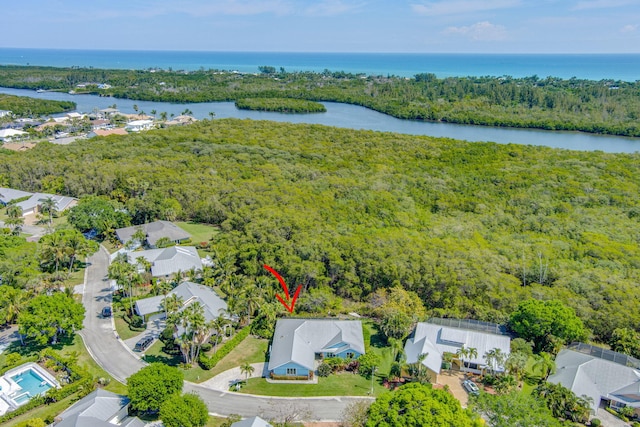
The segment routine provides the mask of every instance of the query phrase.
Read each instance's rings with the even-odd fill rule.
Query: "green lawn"
[[[244,363],[255,363],[265,361],[265,353],[267,349],[268,341],[264,339],[260,339],[249,336],[244,340],[230,353],[219,362],[215,367],[210,370],[204,370],[198,364],[187,370],[183,370],[185,380],[197,383],[203,382],[224,371],[240,365]],[[169,355],[161,351],[164,344],[160,341],[156,341],[145,353],[145,360],[150,363],[155,362],[161,362],[171,366],[180,366],[182,359],[180,355]],[[207,353],[209,356],[213,354],[213,350]]]
[[[219,232],[218,228],[210,225],[202,224],[191,222],[176,222],[174,223],[184,230],[192,235],[191,239],[194,245],[196,245],[201,242],[209,242],[213,235]]]
[[[393,361],[393,352],[386,342],[384,335],[379,330],[376,324],[371,321],[363,321],[363,328],[368,328],[370,335],[370,339],[369,350],[380,357],[381,362],[376,371],[376,376],[388,376]]]
[[[114,315],[114,321],[117,333],[121,339],[126,340],[137,336],[143,333],[145,331],[132,331],[129,327],[128,323],[123,319],[124,311],[120,310],[114,312],[113,317]]]
[[[289,383],[281,384],[268,383],[265,378],[253,378],[249,379],[248,383],[241,388],[240,392],[259,395],[290,397],[294,396],[301,397],[334,396],[365,396],[369,395],[372,385],[372,381],[356,374],[350,373],[337,373],[325,378],[319,378],[318,384],[293,384]],[[388,390],[378,383],[376,378],[373,382],[374,391],[374,395],[377,396]]]

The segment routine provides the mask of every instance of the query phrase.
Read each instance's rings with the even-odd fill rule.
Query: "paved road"
[[[126,383],[125,379],[146,365],[134,355],[114,333],[112,319],[99,316],[102,308],[111,303],[111,290],[106,276],[109,263],[109,255],[105,248],[101,246],[99,251],[88,259],[89,265],[86,271],[85,284],[83,291],[83,303],[86,309],[84,327],[80,334],[83,338],[86,346],[94,359],[100,365],[117,380]],[[339,420],[345,407],[352,402],[364,399],[355,397],[297,398],[274,398],[213,390],[202,384],[196,384],[185,381],[184,392],[194,392],[200,395],[206,403],[211,413],[223,416],[234,414],[249,416],[259,415],[269,419],[283,420],[297,414],[297,419],[332,421]]]
[[[340,421],[342,412],[350,403],[368,398],[348,397],[302,398],[275,398],[219,391],[210,389],[198,384],[185,382],[184,392],[195,392],[205,401],[211,413],[224,416],[235,414],[246,417],[258,415],[266,419],[273,419],[281,421],[295,414],[297,420]]]
[[[117,339],[113,329],[112,318],[103,318],[100,314],[103,307],[111,303],[112,296],[107,277],[107,273],[109,262],[109,255],[105,248],[101,246],[99,251],[88,259],[89,265],[85,274],[85,285],[83,291],[83,301],[86,311],[83,330],[79,332],[86,346],[94,359],[100,365],[118,381],[125,383],[127,377],[141,369],[145,364],[135,356]]]

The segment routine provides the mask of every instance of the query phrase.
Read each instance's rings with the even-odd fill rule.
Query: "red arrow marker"
[[[294,294],[293,298],[290,297],[289,291],[287,286],[284,280],[274,269],[269,266],[265,264],[263,267],[275,276],[278,280],[284,291],[286,299],[286,302],[281,296],[277,294],[276,297],[283,306],[291,313],[293,313],[294,307],[299,294],[301,290],[302,285],[298,286]]]

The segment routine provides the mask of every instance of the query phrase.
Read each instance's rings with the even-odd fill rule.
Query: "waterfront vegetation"
[[[49,115],[74,110],[76,106],[75,102],[63,101],[45,100],[32,98],[28,97],[0,94],[0,110],[9,110],[14,115],[18,117],[36,117]]]
[[[216,70],[180,71],[152,70],[109,70],[86,68],[61,68],[26,66],[0,66],[0,86],[28,89],[42,89],[81,93],[90,93],[127,99],[169,102],[196,102],[237,101],[250,98],[260,98],[263,106],[269,104],[264,99],[272,98],[339,102],[363,106],[402,119],[439,121],[454,123],[556,130],[570,130],[626,136],[640,136],[638,113],[640,109],[640,82],[627,82],[611,80],[596,81],[532,76],[524,78],[514,78],[509,76],[455,77],[439,78],[427,72],[410,78],[357,75],[341,72],[326,71],[322,73],[304,72],[288,73],[283,71],[274,73],[242,74]],[[98,87],[99,83],[111,85],[108,89]]]
[[[299,305],[314,313],[354,310],[370,313],[365,303],[377,289],[398,286],[416,292],[431,316],[445,316],[503,322],[527,298],[556,299],[575,310],[586,326],[586,333],[599,342],[609,343],[616,328],[634,328],[638,321],[640,248],[635,230],[640,219],[640,164],[637,154],[609,154],[598,152],[576,152],[537,147],[475,143],[366,131],[342,130],[328,127],[227,119],[164,130],[110,138],[108,145],[98,139],[62,146],[43,143],[27,153],[0,152],[0,181],[9,187],[38,192],[46,182],[59,181],[67,194],[74,196],[99,195],[110,200],[115,213],[124,206],[133,223],[176,215],[179,220],[206,223],[220,227],[211,244],[220,268],[210,282],[224,289],[235,289],[224,278],[251,285],[273,280],[261,265],[275,265],[288,283],[303,284]],[[260,315],[267,326],[282,307],[261,304]],[[28,277],[15,276],[17,287],[26,285]]]
[[[279,112],[284,113],[315,113],[326,112],[326,109],[324,105],[318,102],[309,101],[297,99],[279,98],[247,98],[236,100],[235,105],[238,109]]]

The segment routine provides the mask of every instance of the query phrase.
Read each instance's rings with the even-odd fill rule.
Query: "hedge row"
[[[247,326],[240,331],[232,338],[221,346],[211,358],[202,353],[200,353],[198,362],[203,369],[208,370],[212,369],[219,361],[227,355],[241,342],[248,336],[251,328]]]

